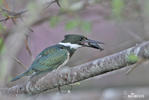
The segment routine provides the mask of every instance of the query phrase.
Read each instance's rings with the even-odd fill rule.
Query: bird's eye
[[[80,40],[81,41],[85,38],[81,37]]]

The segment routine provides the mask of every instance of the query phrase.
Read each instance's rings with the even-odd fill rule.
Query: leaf
[[[82,31],[87,32],[91,32],[91,25],[92,27],[91,23],[92,22],[82,21],[80,26]]]
[[[119,18],[120,18],[124,7],[124,1],[122,0],[113,0],[112,3],[112,11],[113,15]]]
[[[79,86],[80,84],[80,82],[77,82],[70,85],[74,86]]]
[[[77,20],[72,20],[68,22],[67,22],[65,26],[65,29],[70,30],[71,30],[77,27],[78,25],[79,27],[80,22]]]
[[[58,16],[55,16],[51,17],[50,21],[50,25],[51,27],[55,27],[58,23],[60,19],[59,18]]]
[[[130,53],[132,54],[129,54],[127,59],[128,63],[136,63],[138,60],[139,59],[138,56],[134,55],[136,54]]]

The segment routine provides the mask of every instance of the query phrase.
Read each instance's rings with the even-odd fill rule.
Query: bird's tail
[[[27,76],[27,75],[29,72],[29,70],[28,70],[23,73],[17,76],[11,80],[11,82],[15,81],[25,76]]]

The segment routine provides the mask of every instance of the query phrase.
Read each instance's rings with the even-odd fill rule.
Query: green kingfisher
[[[104,50],[103,49],[101,46],[102,42],[97,41],[89,39],[86,37],[82,35],[70,34],[64,36],[64,40],[57,44],[44,49],[35,59],[29,68],[23,73],[17,76],[13,79],[10,82],[15,81],[25,76],[31,76],[36,74],[40,74],[42,72],[47,72],[53,71],[53,70],[61,67],[65,65],[69,60],[77,49],[83,47],[88,47],[95,48],[100,50]]]

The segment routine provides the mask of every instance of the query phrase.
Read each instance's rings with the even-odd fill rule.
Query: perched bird
[[[103,48],[99,45],[104,43],[93,40],[89,39],[86,37],[81,35],[69,34],[67,35],[65,35],[64,40],[63,40],[59,43],[55,45],[49,47],[43,50],[35,59],[31,65],[28,70],[21,74],[17,76],[13,79],[10,82],[15,81],[25,76],[31,76],[37,74],[39,74],[43,72],[49,72],[60,67],[64,66],[69,60],[77,49],[83,47],[88,47],[95,48],[101,50],[103,50]]]

